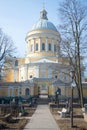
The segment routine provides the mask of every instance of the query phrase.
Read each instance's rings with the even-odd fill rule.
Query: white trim
[[[32,62],[35,63],[46,63],[44,62],[49,63],[57,63],[55,61],[49,60],[44,58],[44,59],[39,60]]]

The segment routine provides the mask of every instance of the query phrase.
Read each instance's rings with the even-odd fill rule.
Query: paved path
[[[24,130],[59,130],[57,125],[51,113],[50,112],[49,107],[48,109],[48,105],[38,105],[38,106],[30,121],[25,127]]]

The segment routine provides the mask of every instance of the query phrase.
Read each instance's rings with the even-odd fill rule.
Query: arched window
[[[49,43],[48,46],[48,50],[51,51],[51,43]]]
[[[38,51],[38,43],[36,43],[36,51]]]
[[[45,43],[42,43],[42,50],[45,50]]]
[[[57,77],[59,76],[55,75],[55,79],[59,78]]]
[[[15,66],[18,66],[18,60],[15,61]]]
[[[30,92],[29,88],[26,88],[25,90],[25,94],[27,97],[30,93]]]
[[[30,75],[30,79],[31,78],[34,76]]]

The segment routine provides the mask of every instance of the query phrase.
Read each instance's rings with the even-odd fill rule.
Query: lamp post
[[[59,87],[56,92],[56,95],[57,107],[59,106],[59,100],[58,96],[61,95],[61,89]]]
[[[70,125],[71,123],[71,129],[73,126],[73,89],[76,85],[75,84],[74,78],[75,74],[76,73],[72,70],[70,74],[72,79],[71,88],[71,109],[70,114],[71,120]]]
[[[58,89],[56,93],[57,97],[57,108],[59,105],[59,101],[58,96],[59,94]]]

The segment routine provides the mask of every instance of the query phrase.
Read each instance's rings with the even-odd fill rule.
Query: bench
[[[63,108],[62,111],[57,111],[58,115],[59,113],[61,117],[66,117],[66,114],[69,114],[69,111],[65,108]]]

